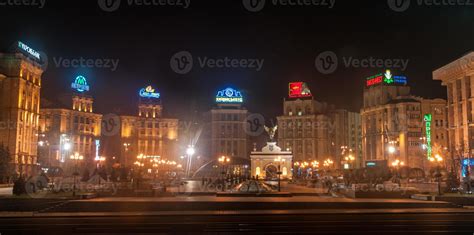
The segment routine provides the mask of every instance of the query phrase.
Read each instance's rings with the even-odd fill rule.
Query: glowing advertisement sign
[[[367,78],[366,81],[366,86],[369,87],[376,85],[382,84],[393,85],[406,85],[407,83],[407,78],[408,77],[404,76],[393,75],[390,70],[386,70],[385,73],[380,73]]]
[[[243,103],[243,97],[240,91],[231,88],[227,88],[219,92],[218,90],[218,92],[216,96],[216,102],[219,103]]]
[[[149,98],[156,98],[156,99],[160,98],[160,93],[154,91],[156,90],[151,86],[147,86],[146,88],[142,88],[139,92],[140,97]]]
[[[310,90],[306,83],[302,82],[291,82],[293,83],[289,83],[289,97],[292,98],[297,98],[312,97],[311,91]]]
[[[431,128],[432,118],[432,114],[428,114],[424,115],[425,126],[426,132],[426,144],[427,154],[427,158],[430,159],[432,155],[432,151],[431,134]]]
[[[100,160],[99,151],[100,144],[100,140],[95,140],[95,147],[96,147],[95,151],[96,155],[95,160]]]
[[[40,53],[31,48],[27,45],[20,41],[18,41],[18,48],[19,48],[24,52],[25,52],[30,56],[34,57],[35,59],[40,60]]]
[[[75,80],[71,85],[71,87],[79,92],[89,91],[89,86],[85,77],[83,76],[77,76]]]

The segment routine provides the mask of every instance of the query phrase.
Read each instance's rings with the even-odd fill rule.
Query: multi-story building
[[[94,161],[97,157],[101,139],[101,125],[102,115],[93,112],[93,98],[85,93],[89,90],[86,79],[82,76],[78,76],[72,84],[74,91],[67,95],[64,103],[56,104],[56,107],[44,107],[41,109],[40,124],[40,133],[42,137],[40,148],[41,162],[44,167],[64,167],[71,166],[71,155],[77,153],[83,157],[82,165],[89,167],[94,167]]]
[[[277,117],[278,125],[278,142],[280,147],[286,150],[293,152],[293,161],[306,161],[317,160],[321,162],[325,159],[330,158],[336,150],[336,146],[332,143],[331,135],[334,129],[333,122],[328,114],[331,107],[325,103],[319,102],[311,98],[283,100],[283,115]]]
[[[121,126],[120,133],[120,144],[121,150],[119,162],[125,166],[130,166],[137,160],[137,156],[142,154],[146,156],[160,156],[161,159],[176,160],[178,156],[178,119],[168,118],[164,118],[162,114],[163,108],[161,101],[160,93],[156,92],[151,86],[149,86],[140,90],[139,94],[138,115],[134,116],[126,115],[120,116],[120,122]]]
[[[236,90],[231,88],[227,88],[218,92],[216,98],[217,106],[204,115],[204,124],[202,140],[199,144],[207,149],[203,150],[204,155],[211,159],[216,159],[221,156],[236,157],[244,159],[249,159],[249,136],[245,133],[244,126],[248,113],[247,109],[242,106],[243,100],[242,94]]]
[[[35,173],[38,167],[37,160],[38,132],[38,128],[40,112],[40,98],[41,78],[43,71],[41,67],[41,59],[40,54],[22,43],[18,41],[19,53],[10,54],[0,53],[0,124],[0,144],[7,148],[10,154],[14,168],[17,173],[30,175]]]
[[[438,125],[435,130],[438,134],[440,139],[427,138],[424,119],[425,114],[429,114],[443,107],[443,100],[439,99],[433,100],[424,99],[410,95],[410,87],[406,86],[406,77],[400,76],[393,76],[389,70],[384,74],[378,74],[367,79],[367,85],[364,91],[364,106],[361,110],[362,126],[362,137],[363,159],[365,163],[371,163],[378,162],[382,165],[390,165],[395,162],[399,162],[406,166],[428,170],[427,150],[426,146],[442,145],[446,143],[445,140],[441,139],[443,127],[443,112],[434,112]]]
[[[442,85],[447,87],[448,137],[449,140],[447,149],[453,161],[458,163],[452,165],[455,169],[461,167],[459,161],[464,158],[472,158],[474,151],[474,111],[473,107],[474,97],[474,52],[470,52],[462,57],[434,71],[433,76],[434,80],[442,81]]]

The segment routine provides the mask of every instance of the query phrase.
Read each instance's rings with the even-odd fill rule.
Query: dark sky
[[[118,112],[135,113],[138,89],[149,84],[153,85],[160,91],[167,115],[182,118],[189,117],[188,113],[193,110],[206,111],[213,103],[213,99],[217,90],[230,86],[240,89],[243,93],[249,110],[273,118],[282,112],[282,100],[287,94],[288,81],[304,81],[308,83],[316,99],[334,104],[338,107],[358,111],[362,104],[362,94],[365,77],[381,72],[382,68],[367,69],[339,67],[334,74],[324,75],[316,70],[314,61],[319,52],[333,51],[340,57],[402,58],[410,60],[406,72],[393,71],[408,76],[413,95],[431,98],[445,98],[446,92],[439,82],[432,80],[432,71],[472,50],[474,39],[474,6],[411,6],[406,12],[398,13],[391,10],[385,0],[371,1],[336,0],[334,9],[311,6],[303,7],[273,6],[268,2],[262,11],[255,13],[245,10],[240,0],[226,0],[214,1],[192,0],[189,9],[171,6],[125,6],[124,0],[119,10],[110,13],[100,10],[96,0],[47,1],[43,9],[25,6],[0,6],[0,49],[5,52],[18,39],[35,49],[46,52],[49,59],[49,66],[43,77],[42,96],[53,100],[58,94],[69,92],[70,83],[78,75],[86,76],[91,86],[90,95],[95,97],[96,111],[101,113]],[[189,51],[195,57],[259,58],[266,60],[263,69],[258,72],[247,69],[210,69],[194,67],[190,73],[183,75],[175,74],[169,67],[170,57],[175,53],[184,50]],[[106,68],[57,68],[52,58],[81,58],[119,59],[119,64],[116,72]]]

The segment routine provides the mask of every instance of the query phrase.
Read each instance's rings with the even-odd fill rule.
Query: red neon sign
[[[294,98],[311,97],[312,96],[311,92],[306,83],[302,82],[291,82],[293,83],[289,83],[289,96],[290,98]]]
[[[368,87],[371,86],[382,83],[383,81],[383,76],[378,76],[367,80],[367,85]]]

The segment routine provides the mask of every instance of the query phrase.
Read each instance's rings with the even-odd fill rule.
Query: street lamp
[[[401,179],[400,181],[401,176],[400,171],[400,167],[405,165],[405,163],[404,162],[397,159],[395,160],[391,163],[394,168],[395,166],[397,173],[397,180],[400,187],[401,185]]]
[[[282,159],[279,155],[279,157],[274,159],[274,161],[278,163],[278,169],[277,173],[278,177],[278,192],[281,192],[281,173],[282,175],[281,169],[281,165],[282,161],[284,164],[285,160],[286,159]]]
[[[190,170],[191,172],[192,157],[195,153],[196,152],[194,146],[189,144],[186,150],[186,154],[188,158],[187,161],[186,178],[189,178]]]
[[[223,182],[226,180],[225,179],[225,175],[227,170],[225,169],[225,165],[230,162],[230,158],[225,156],[221,156],[218,160],[219,163],[222,164],[222,170],[221,175],[222,173],[222,178]],[[222,187],[222,191],[224,191],[224,183],[223,184]]]
[[[436,164],[436,172],[435,177],[437,178],[438,184],[438,195],[441,195],[441,164],[443,161],[443,157],[441,155],[437,154],[436,153],[435,157],[432,157],[428,160],[431,160],[429,161]]]
[[[70,156],[70,157],[71,160],[75,160],[75,164],[73,176],[73,182],[74,180],[73,189],[73,197],[75,197],[76,193],[76,176],[80,174],[77,171],[77,165],[79,160],[83,160],[83,156],[76,152],[75,154]]]
[[[101,182],[101,177],[99,171],[100,171],[101,163],[102,162],[103,162],[107,159],[104,157],[97,156],[94,160],[98,163],[96,165],[97,173],[98,177],[99,175],[99,188],[100,190]]]

